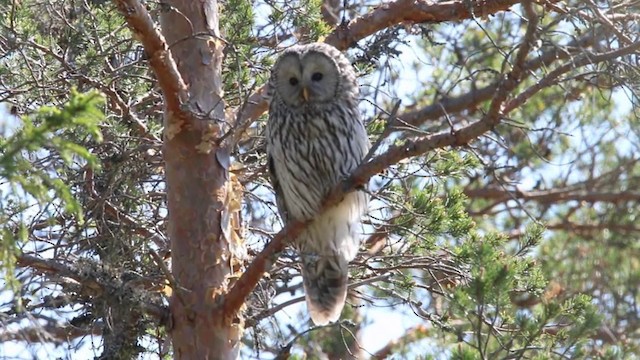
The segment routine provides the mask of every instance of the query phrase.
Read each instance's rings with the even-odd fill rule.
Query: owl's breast
[[[291,113],[277,119],[273,119],[275,114],[270,115],[272,119],[269,124],[268,151],[274,162],[275,169],[289,216],[299,219],[310,219],[317,213],[325,197],[334,186],[353,171],[364,157],[368,148],[367,136],[359,116],[341,107],[337,107],[326,111],[309,111],[295,115]]]

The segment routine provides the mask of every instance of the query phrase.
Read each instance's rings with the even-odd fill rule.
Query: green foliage
[[[465,197],[460,191],[454,190],[448,193],[444,199],[433,194],[430,190],[419,190],[413,187],[407,195],[399,195],[406,198],[405,206],[400,215],[394,218],[394,233],[405,238],[403,239],[412,245],[411,252],[415,254],[419,254],[433,249],[438,238],[448,235],[457,238],[466,234],[473,228],[474,223],[464,209]]]
[[[307,38],[312,41],[317,41],[330,32],[330,28],[322,19],[320,10],[323,3],[323,0],[300,0],[300,13],[294,17],[293,25],[298,28],[305,29],[306,35]]]
[[[20,244],[26,242],[28,237],[27,227],[24,224],[20,223],[14,228],[12,229],[7,226],[5,226],[8,220],[4,212],[8,206],[0,206],[0,220],[3,224],[0,228],[0,270],[5,272],[4,280],[7,286],[11,289],[18,289],[19,284],[16,280],[15,275],[15,269],[17,250]]]
[[[521,249],[515,254],[507,254],[504,249],[506,239],[496,234],[489,234],[483,237],[475,237],[457,248],[458,260],[470,266],[471,280],[468,286],[458,288],[453,294],[452,303],[455,311],[468,320],[468,325],[457,330],[470,335],[461,335],[466,344],[453,347],[452,358],[459,359],[502,358],[514,357],[523,358],[556,358],[563,353],[573,358],[582,358],[582,346],[587,336],[595,331],[602,322],[589,296],[579,295],[564,301],[544,293],[546,282],[542,274],[540,265],[523,255],[537,243],[542,235],[542,227],[535,226],[527,229]]]
[[[437,240],[446,237],[453,239],[459,239],[470,233],[476,224],[466,211],[466,197],[460,189],[454,185],[449,189],[446,183],[427,181],[421,175],[409,178],[408,188],[399,185],[389,188],[392,195],[390,199],[393,203],[400,203],[403,207],[393,219],[394,234],[400,236],[411,245],[410,251],[415,254],[421,254],[425,251],[433,250],[436,244],[443,244]],[[462,155],[453,151],[439,151],[428,158],[429,170],[432,174],[432,179],[447,178],[454,179],[462,177],[475,169],[478,165],[477,159],[470,154]]]
[[[23,222],[12,219],[15,215],[22,216],[30,207],[31,198],[42,205],[52,201],[59,201],[64,207],[68,214],[78,218],[80,224],[83,220],[83,209],[73,194],[70,186],[55,175],[55,169],[40,168],[33,162],[33,158],[46,157],[48,153],[58,153],[66,165],[98,169],[98,160],[84,147],[75,143],[72,136],[88,137],[98,142],[103,139],[98,125],[104,118],[102,111],[104,100],[101,94],[95,91],[81,94],[72,89],[69,102],[59,109],[49,106],[40,108],[33,116],[23,118],[23,126],[8,138],[0,138],[0,178],[7,180],[4,184],[9,193],[1,193],[4,201],[0,202],[0,215],[1,223],[0,262],[8,280],[12,282],[17,250],[28,238],[28,230]]]
[[[297,31],[299,39],[309,42],[316,41],[328,34],[331,29],[322,19],[320,10],[322,5],[322,0],[301,0],[297,1],[269,2],[269,6],[273,7],[268,19],[269,23],[285,28],[289,26]]]
[[[255,81],[255,76],[254,61],[256,61],[254,51],[256,47],[255,40],[251,33],[254,23],[253,7],[251,1],[245,0],[231,0],[223,3],[220,11],[223,15],[221,18],[221,26],[227,46],[226,44],[224,67],[228,70],[223,73],[224,90],[229,99],[233,99],[229,105],[239,105],[243,98],[250,89],[250,86],[260,85],[260,83]]]
[[[101,108],[104,101],[102,95],[95,91],[81,94],[72,89],[70,100],[61,110],[50,106],[41,107],[34,116],[23,118],[23,127],[13,135],[5,139],[0,139],[0,177],[6,178],[10,184],[17,184],[29,195],[41,203],[49,202],[54,198],[59,198],[65,205],[66,210],[76,216],[82,217],[82,211],[78,202],[74,199],[69,187],[59,179],[52,176],[47,169],[37,169],[26,156],[31,155],[39,156],[36,152],[45,150],[58,153],[66,164],[70,165],[80,159],[85,161],[78,166],[86,166],[93,169],[97,169],[97,159],[84,147],[68,140],[70,132],[79,137],[88,136],[99,142],[103,139],[98,125],[104,118]]]

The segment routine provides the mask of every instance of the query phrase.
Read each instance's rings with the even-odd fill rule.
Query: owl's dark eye
[[[295,86],[299,83],[299,80],[295,77],[291,77],[289,80],[290,85]]]
[[[315,72],[317,73],[313,73],[311,78],[312,80],[313,81],[317,81],[315,82],[322,80],[323,76],[323,74],[319,72]]]

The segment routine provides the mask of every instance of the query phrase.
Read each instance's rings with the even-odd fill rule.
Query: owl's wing
[[[274,188],[276,204],[281,217],[284,223],[287,224],[289,219],[288,218],[288,213],[286,208],[285,201],[275,169],[273,158],[269,155],[267,160],[272,187]]]

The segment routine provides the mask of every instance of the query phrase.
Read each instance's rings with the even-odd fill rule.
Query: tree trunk
[[[182,99],[190,118],[179,118],[174,112],[165,110],[165,127],[163,155],[165,159],[168,201],[168,234],[171,241],[172,257],[172,270],[175,280],[171,302],[172,323],[171,334],[176,359],[231,359],[237,357],[242,333],[241,320],[234,314],[222,314],[219,310],[217,295],[226,293],[231,270],[229,245],[224,233],[227,190],[229,156],[227,151],[218,147],[214,142],[221,134],[224,115],[222,96],[221,68],[223,44],[219,37],[217,1],[172,0],[167,2],[168,7],[161,15],[162,30],[188,91],[189,99]]]

